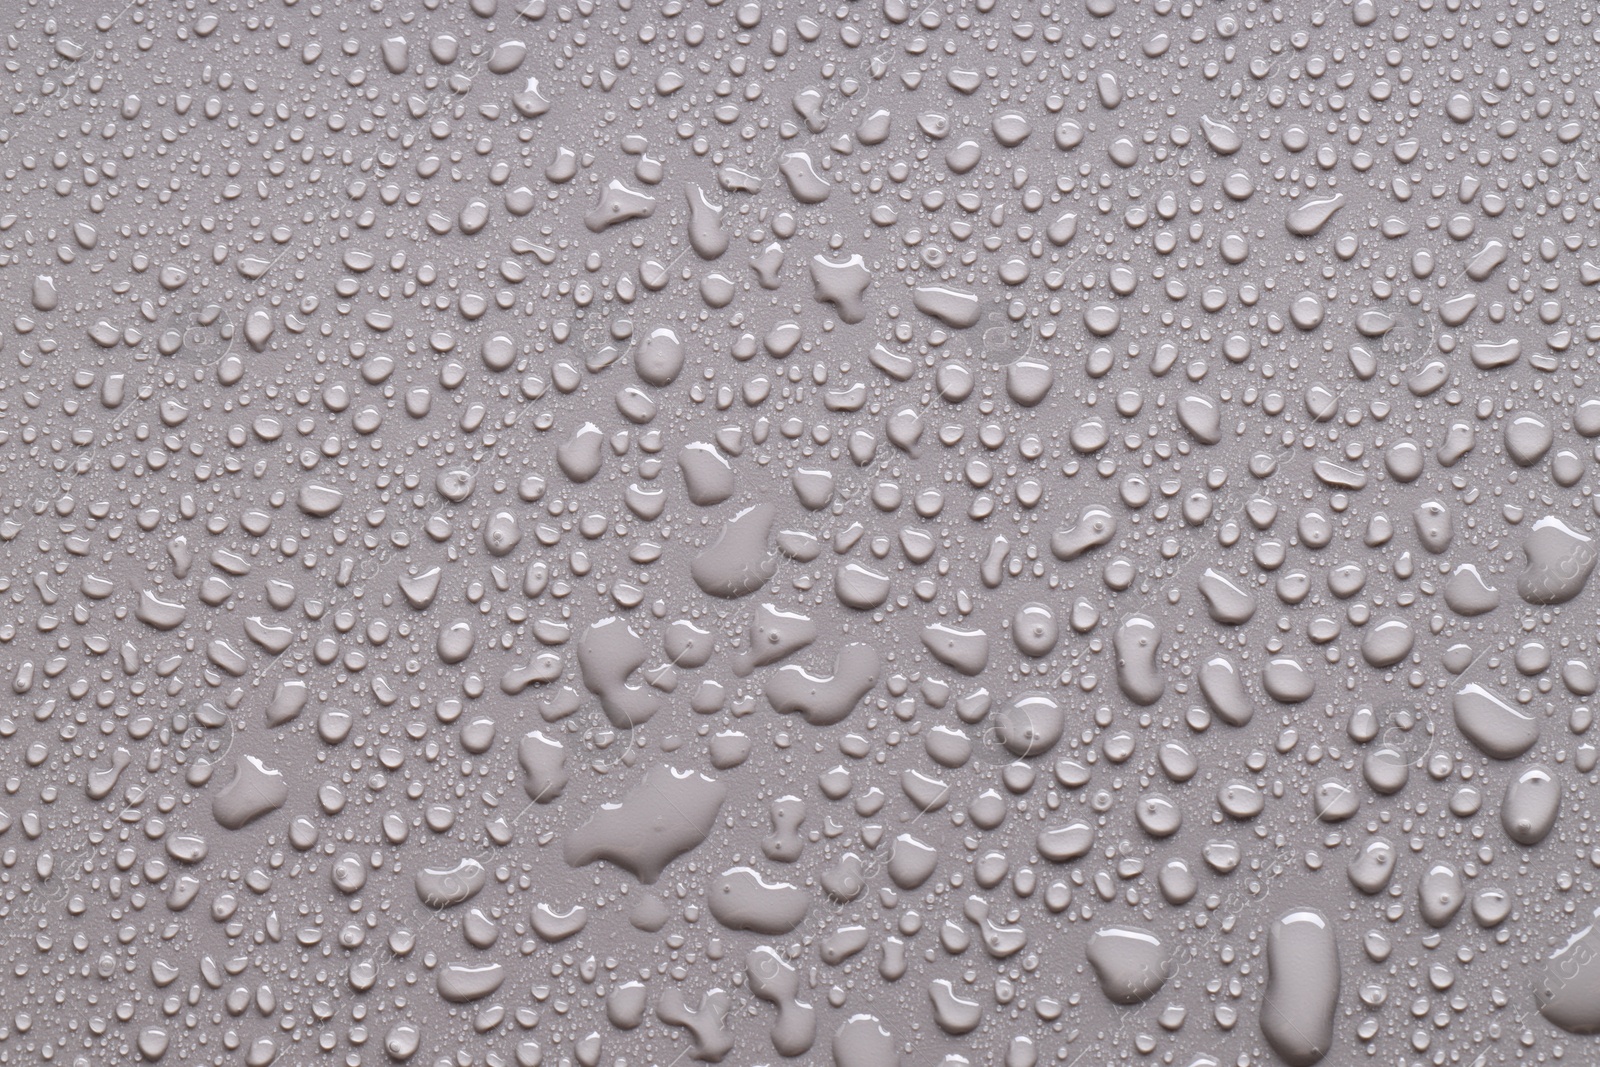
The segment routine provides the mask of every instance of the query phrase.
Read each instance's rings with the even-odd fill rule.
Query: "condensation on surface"
[[[1581,3],[1337,0],[1325,6],[1107,0],[1012,5],[863,0],[831,7],[746,0],[286,0],[94,5],[18,5],[5,32],[10,115],[0,123],[0,283],[11,299],[0,348],[0,675],[0,952],[0,1062],[512,1065],[835,1064],[1471,1065],[1600,1061],[1593,719],[1600,403],[1594,214],[1600,27]]]

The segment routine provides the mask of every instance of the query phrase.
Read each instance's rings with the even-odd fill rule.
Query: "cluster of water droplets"
[[[6,39],[13,108],[0,129],[0,267],[15,313],[0,337],[0,667],[13,693],[0,718],[0,951],[9,972],[0,1062],[521,1064],[828,1063],[1488,1064],[1593,1059],[1600,1018],[1592,727],[1599,322],[1587,313],[1600,245],[1590,223],[1600,25],[1577,5],[1428,0],[1307,7],[1089,0],[1019,6],[886,0],[813,8],[744,0],[298,0],[180,5],[136,2],[112,11],[71,2],[19,12]]]

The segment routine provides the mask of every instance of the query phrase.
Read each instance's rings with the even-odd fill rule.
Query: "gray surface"
[[[0,273],[12,310],[0,354],[0,559],[3,575],[0,850],[0,1059],[11,1062],[599,1064],[1166,1064],[1594,1062],[1600,1020],[1592,804],[1596,505],[1592,204],[1598,30],[1580,4],[1257,7],[1092,1],[1040,6],[472,3],[28,6],[8,29]]]

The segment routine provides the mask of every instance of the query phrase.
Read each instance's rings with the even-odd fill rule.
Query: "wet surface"
[[[0,337],[0,675],[0,945],[8,971],[0,1061],[512,1065],[767,1064],[1526,1064],[1600,1059],[1594,638],[1600,252],[1590,222],[1600,90],[1595,17],[1575,4],[1231,5],[1085,0],[1028,8],[874,0],[827,8],[728,0],[453,0],[86,5],[19,8],[6,38],[11,114],[0,126],[0,273],[12,310]]]

